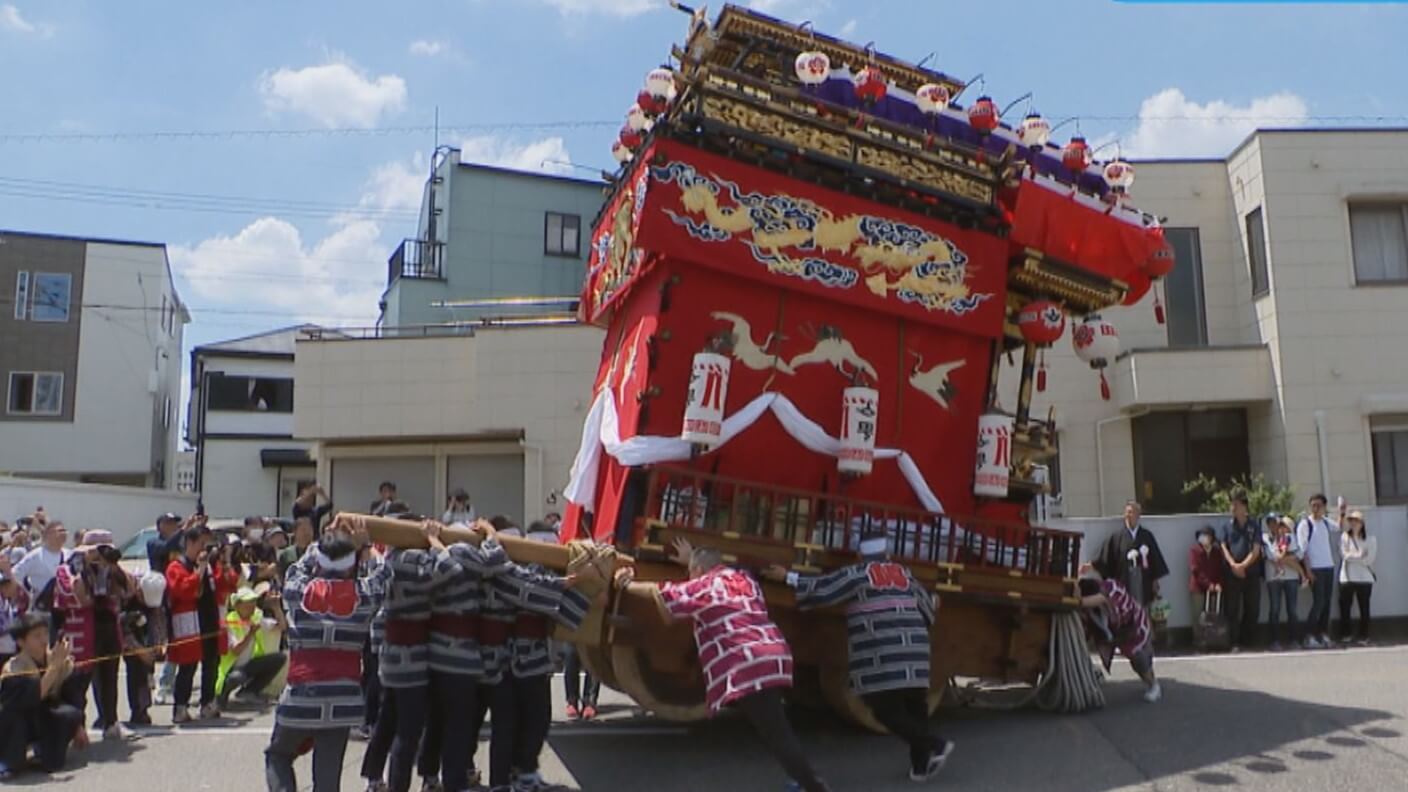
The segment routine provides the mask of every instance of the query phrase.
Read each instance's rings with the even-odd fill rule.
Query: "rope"
[[[978,682],[961,689],[949,684],[961,704],[978,709],[1009,711],[1021,709],[1033,704],[1044,711],[1072,714],[1102,708],[1104,704],[1102,677],[1090,658],[1079,613],[1074,611],[1053,616],[1048,649],[1049,666],[1036,685],[1016,699],[1000,700],[989,697],[979,698],[984,693]]]
[[[74,671],[111,660],[116,660],[131,656],[146,654],[158,655],[166,653],[172,647],[203,641],[207,638],[218,638],[225,630],[220,630],[215,632],[197,635],[169,641],[159,647],[139,647],[119,653],[94,657],[83,661],[74,661]],[[0,681],[13,677],[40,676],[46,671],[45,667],[31,670],[12,672],[6,672],[0,671]]]

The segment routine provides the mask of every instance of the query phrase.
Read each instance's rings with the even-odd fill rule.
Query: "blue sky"
[[[398,239],[411,234],[432,135],[386,128],[427,127],[438,105],[446,143],[463,144],[468,159],[564,172],[563,160],[594,168],[610,165],[608,146],[646,71],[661,62],[686,23],[661,0],[277,0],[212,3],[90,0],[0,0],[0,228],[168,242],[180,291],[195,317],[186,334],[188,346],[311,319],[343,324],[371,323],[388,256]],[[1224,154],[1254,126],[1346,123],[1349,116],[1389,116],[1408,126],[1408,87],[1402,35],[1408,28],[1408,6],[1391,4],[1142,4],[1098,0],[1026,1],[757,0],[752,5],[915,61],[935,51],[931,64],[962,79],[980,73],[999,104],[1033,90],[1035,107],[1052,120],[1082,115],[1081,131],[1093,138],[1118,137],[1127,153],[1145,157]],[[161,130],[312,130],[307,135],[108,139],[104,135]],[[200,203],[158,195],[138,200],[129,191],[200,194]],[[572,122],[575,126],[539,128],[514,125]]]

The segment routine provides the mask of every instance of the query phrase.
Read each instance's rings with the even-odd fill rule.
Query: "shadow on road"
[[[1319,737],[1318,750],[1294,750],[1290,755],[1298,762],[1320,763],[1350,758],[1376,741],[1400,737],[1393,712],[1321,705],[1280,698],[1268,694],[1166,680],[1164,701],[1154,705],[1143,702],[1139,682],[1106,683],[1107,706],[1103,711],[1075,716],[1051,715],[1035,711],[1001,712],[973,709],[944,709],[936,722],[940,731],[960,744],[940,783],[965,790],[1039,789],[1043,792],[1100,792],[1182,775],[1209,787],[1238,785],[1236,775],[1200,769],[1231,763],[1267,780],[1292,769],[1272,754],[1286,746]],[[748,792],[780,789],[783,774],[764,754],[746,722],[727,715],[713,721],[689,725],[679,735],[659,734],[661,722],[644,719],[619,720],[611,738],[577,732],[551,736],[550,744],[586,792],[622,788],[622,784],[644,784],[677,792]],[[907,750],[891,738],[861,732],[824,713],[794,708],[790,716],[814,762],[836,790],[914,789],[905,776]],[[653,733],[630,735],[631,728],[656,728]]]

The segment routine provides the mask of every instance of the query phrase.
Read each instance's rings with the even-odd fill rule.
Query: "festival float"
[[[684,577],[666,555],[675,537],[720,549],[731,564],[822,572],[852,562],[860,536],[887,535],[893,556],[936,593],[941,603],[932,633],[932,706],[953,677],[1030,685],[1033,699],[1051,709],[1079,712],[1102,702],[1075,610],[1080,535],[1035,525],[1028,515],[1056,452],[1054,419],[1032,414],[1032,395],[1045,387],[1044,350],[1070,332],[1076,354],[1093,367],[1090,398],[1110,398],[1102,369],[1118,354],[1118,336],[1100,313],[1138,302],[1173,263],[1157,220],[1128,203],[1134,168],[1119,158],[1098,163],[1082,137],[1054,145],[1052,124],[1033,112],[1012,125],[993,99],[942,73],[739,7],[726,6],[712,23],[698,10],[668,66],[650,70],[611,149],[619,166],[593,230],[580,318],[605,329],[606,337],[571,481],[563,536],[613,545],[644,582]],[[662,717],[685,720],[705,717],[704,684],[688,624],[667,624],[653,602],[605,596],[589,627],[572,636],[592,674]],[[795,696],[825,704],[860,724],[876,725],[848,687],[844,614],[798,612],[786,586],[765,585],[771,611],[793,647],[798,669]],[[1003,406],[996,400],[1003,360],[1020,358],[1017,403]],[[540,562],[566,569],[564,552]]]

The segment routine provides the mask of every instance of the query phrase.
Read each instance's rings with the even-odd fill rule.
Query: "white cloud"
[[[217,235],[190,247],[176,246],[169,248],[174,270],[189,282],[193,291],[211,304],[263,311],[287,311],[287,318],[269,317],[271,327],[305,321],[335,325],[374,324],[389,247],[382,242],[379,224],[368,220],[350,220],[315,244],[307,245],[297,227],[277,217],[262,217],[231,236]],[[268,274],[277,267],[278,279]]]
[[[844,23],[838,30],[838,35],[844,38],[848,38],[855,34],[858,26],[858,20],[854,18],[851,18]]]
[[[543,0],[548,4],[554,7],[564,14],[603,14],[621,17],[634,16],[660,8],[668,7],[667,0]]]
[[[567,174],[572,172],[570,156],[562,137],[551,137],[527,143],[521,143],[493,136],[479,136],[464,140],[461,147],[461,161],[491,165],[518,170],[559,174]]]
[[[424,156],[419,153],[409,160],[386,163],[374,169],[365,186],[364,192],[359,201],[359,206],[380,211],[416,211],[420,209],[425,183],[428,177],[428,169]]]
[[[324,64],[295,69],[285,67],[266,74],[261,78],[259,87],[267,108],[274,112],[285,111],[303,114],[328,127],[346,126],[369,127],[375,125],[382,116],[397,112],[404,106],[407,94],[406,83],[401,77],[394,75],[368,76],[351,64],[337,59]]]
[[[20,11],[15,5],[8,3],[0,4],[0,30],[27,35],[36,35],[47,38],[53,35],[53,26],[46,24],[32,22],[24,17]]]
[[[1145,99],[1141,104],[1137,129],[1122,139],[1121,146],[1126,157],[1155,157],[1225,156],[1257,127],[1282,127],[1303,125],[1309,116],[1305,100],[1293,93],[1283,92],[1252,99],[1247,105],[1237,105],[1217,99],[1201,104],[1188,98],[1178,88],[1169,88]]]
[[[442,54],[448,52],[449,46],[444,42],[436,40],[431,40],[421,39],[412,42],[409,46],[408,50],[411,55],[426,57],[434,57]]]

